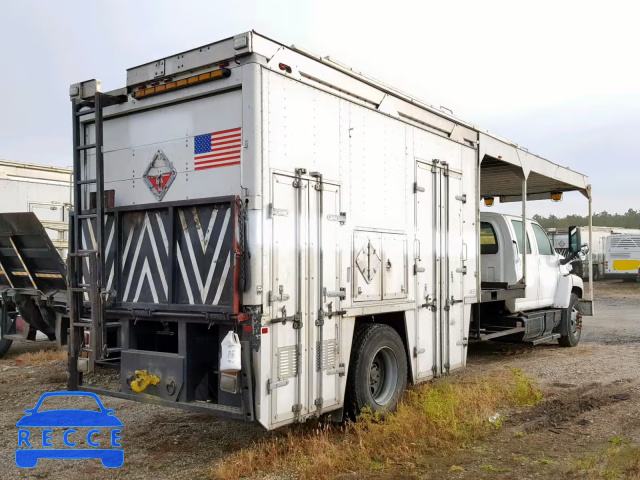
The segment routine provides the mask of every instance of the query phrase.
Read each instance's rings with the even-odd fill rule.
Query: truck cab
[[[577,344],[580,332],[580,317],[577,311],[577,302],[583,295],[584,288],[582,279],[571,273],[571,264],[556,252],[544,229],[536,222],[528,219],[526,227],[526,270],[523,266],[523,238],[522,217],[482,211],[480,218],[481,285],[484,294],[483,301],[477,309],[477,314],[486,325],[477,331],[479,339],[493,338],[497,338],[499,333],[506,333],[510,327],[518,330],[504,335],[536,343],[565,337],[572,333],[571,343]]]

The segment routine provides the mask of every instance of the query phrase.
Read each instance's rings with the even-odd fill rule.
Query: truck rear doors
[[[338,185],[324,181],[319,177],[310,178],[305,172],[299,171],[295,174],[272,174],[270,215],[272,219],[272,284],[276,290],[269,292],[272,319],[270,335],[272,358],[268,389],[271,395],[270,424],[274,426],[306,414],[336,405],[342,396],[339,392],[339,379],[336,369],[340,361],[338,334],[341,318],[338,313],[342,296],[339,280],[340,256],[339,252],[340,206],[340,190]]]

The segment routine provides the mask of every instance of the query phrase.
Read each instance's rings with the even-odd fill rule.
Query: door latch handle
[[[437,299],[434,298],[433,300],[429,301],[428,297],[427,299],[427,302],[421,305],[422,308],[427,308],[433,310],[431,311],[436,311],[437,307]]]
[[[269,301],[270,303],[281,302],[286,301],[290,299],[290,295],[286,294],[283,289],[283,285],[279,285],[278,295],[276,295],[273,291],[269,291]]]

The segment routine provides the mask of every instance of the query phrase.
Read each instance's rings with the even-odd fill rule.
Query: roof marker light
[[[492,207],[494,204],[494,197],[486,197],[485,196],[484,201],[485,206],[490,207]]]
[[[228,78],[231,74],[231,70],[227,68],[222,68],[220,69],[175,81],[171,81],[162,85],[153,86],[149,88],[145,88],[145,85],[138,86],[138,91],[133,93],[134,98],[139,99],[144,98],[168,91],[186,87],[189,86],[223,78]]]

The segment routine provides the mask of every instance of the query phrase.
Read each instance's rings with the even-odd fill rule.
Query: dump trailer
[[[35,341],[37,333],[41,332],[50,340],[58,340],[60,346],[66,345],[66,337],[69,326],[67,311],[66,269],[64,261],[45,228],[33,211],[19,213],[0,213],[0,357],[6,354],[13,341]]]
[[[481,281],[479,200],[492,196],[522,203],[523,225],[527,226],[527,202],[578,190],[591,199],[588,177],[558,165],[332,60],[295,47],[288,47],[253,31],[131,68],[123,87],[104,94],[97,79],[71,85],[74,173],[74,210],[68,268],[71,325],[69,347],[69,387],[127,399],[212,413],[261,424],[268,429],[323,416],[338,420],[367,406],[377,410],[393,409],[407,385],[436,377],[465,365],[473,310],[477,304],[525,297],[531,272],[538,268],[526,254],[513,251],[517,272],[500,282]],[[503,321],[504,335],[522,332],[521,317]],[[570,309],[570,290],[554,305],[558,309]],[[102,385],[96,370],[112,371],[113,378]]]
[[[577,235],[574,239],[574,246],[588,244],[591,252],[590,258],[593,260],[593,276],[595,280],[603,278],[605,271],[605,255],[607,238],[611,235],[628,234],[640,234],[640,230],[612,227],[605,227],[595,226],[592,228],[593,244],[589,244],[588,239],[589,231],[589,227],[578,227]],[[570,250],[569,239],[569,228],[565,227],[547,228],[547,232],[552,241],[554,249],[561,255],[568,255]],[[588,279],[589,259],[588,257],[585,262],[577,261],[573,264],[573,269],[574,273],[584,279]]]

